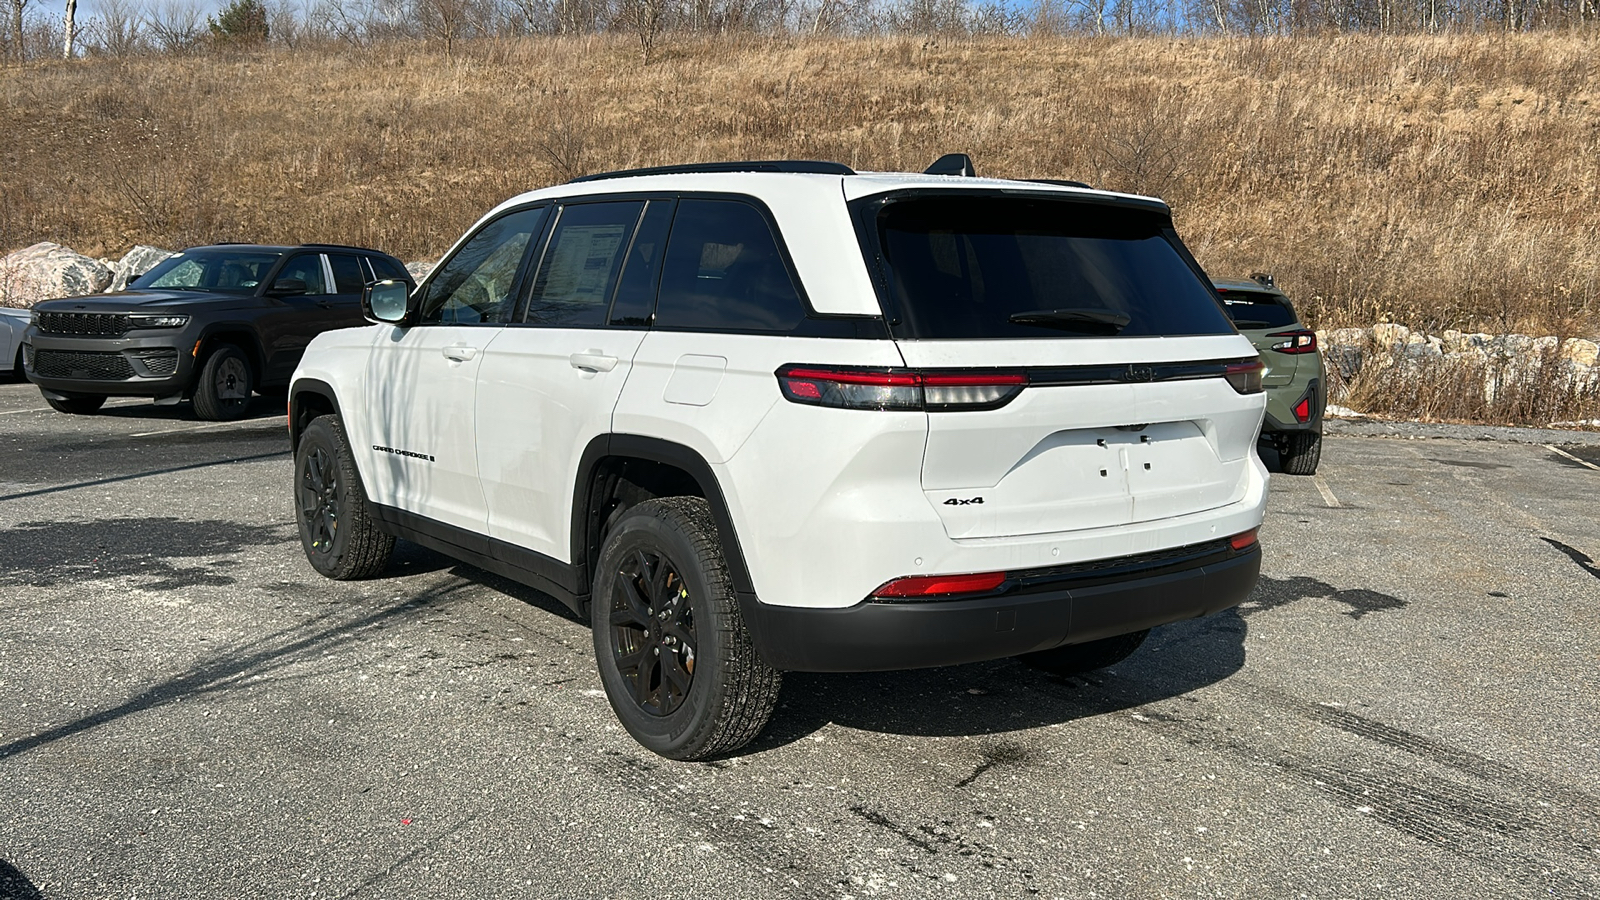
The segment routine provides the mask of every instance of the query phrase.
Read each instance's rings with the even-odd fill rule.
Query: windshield
[[[1218,287],[1218,292],[1223,301],[1225,310],[1239,329],[1246,330],[1264,328],[1282,328],[1296,325],[1296,315],[1285,299],[1275,294]]]
[[[281,253],[216,250],[185,251],[165,260],[129,284],[130,289],[164,289],[218,291],[249,293],[253,292],[280,257]]]
[[[1207,335],[1232,333],[1234,329],[1197,273],[1180,252],[1167,217],[1156,212],[1094,203],[1033,197],[957,196],[943,194],[888,201],[877,215],[877,235],[888,270],[896,338],[948,339]]]

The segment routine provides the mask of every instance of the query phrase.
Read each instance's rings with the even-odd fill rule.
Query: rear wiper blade
[[[1105,331],[1114,335],[1131,322],[1131,316],[1103,309],[1076,309],[1039,310],[1017,312],[1009,316],[1009,321],[1016,324],[1086,331]]]
[[[1255,329],[1270,327],[1270,323],[1266,321],[1254,320],[1234,320],[1235,327],[1240,330]]]

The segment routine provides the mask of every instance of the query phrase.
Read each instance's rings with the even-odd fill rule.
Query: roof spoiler
[[[971,159],[968,155],[959,153],[944,154],[925,170],[924,174],[970,177],[975,177],[975,170]]]

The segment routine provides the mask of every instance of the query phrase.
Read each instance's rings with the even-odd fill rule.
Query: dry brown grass
[[[1600,36],[1544,34],[1531,36],[1212,38],[809,39],[764,37],[666,40],[648,67],[627,38],[534,38],[458,46],[453,57],[415,43],[218,56],[89,60],[0,70],[0,251],[48,238],[91,253],[116,253],[136,242],[173,246],[219,239],[358,242],[411,258],[435,256],[475,217],[505,196],[585,172],[679,161],[782,157],[835,159],[863,169],[920,169],[944,151],[970,152],[985,175],[1080,178],[1108,188],[1160,194],[1173,203],[1180,228],[1206,268],[1219,276],[1271,269],[1316,326],[1365,325],[1384,318],[1435,331],[1445,328],[1594,336],[1600,319]]]

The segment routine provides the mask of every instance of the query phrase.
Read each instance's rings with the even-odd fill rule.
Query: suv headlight
[[[187,315],[167,315],[151,314],[149,315],[134,315],[130,317],[132,325],[139,328],[172,328],[185,326],[191,318]]]

